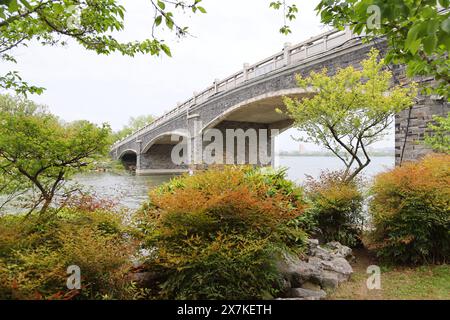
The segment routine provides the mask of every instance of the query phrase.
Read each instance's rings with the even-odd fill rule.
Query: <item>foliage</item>
[[[447,97],[450,90],[450,60],[448,53],[450,46],[450,12],[442,8],[449,9],[450,1],[444,0],[322,0],[316,9],[321,15],[322,22],[341,28],[345,25],[349,25],[356,34],[367,34],[367,41],[375,41],[376,37],[386,37],[389,47],[386,61],[398,64],[407,63],[407,72],[410,77],[417,76],[432,76],[438,84],[434,90],[437,94]]]
[[[117,212],[107,211],[108,206],[103,207],[97,203],[87,204],[89,198],[83,198],[84,207],[68,206],[50,220],[43,222],[34,214],[27,219],[20,215],[7,215],[0,218],[0,299],[57,299],[110,299],[114,298],[125,299],[132,298],[133,290],[130,289],[131,284],[126,275],[130,268],[130,257],[136,251],[136,246],[129,236],[127,227],[124,226]],[[65,270],[72,265],[80,266],[81,273],[81,290],[69,290],[66,285],[68,275]]]
[[[1,176],[0,181],[6,188],[0,191],[7,194],[31,190],[37,193],[37,198],[31,207],[31,212],[42,204],[41,213],[45,212],[52,202],[56,194],[64,189],[65,181],[75,173],[87,167],[96,156],[107,153],[108,139],[111,129],[106,125],[99,127],[86,121],[80,121],[69,123],[62,123],[59,119],[52,115],[43,107],[23,98],[4,96],[0,96],[0,164]],[[13,186],[15,190],[11,190]]]
[[[428,129],[432,131],[432,134],[426,135],[425,139],[425,143],[437,152],[449,154],[450,152],[450,122],[449,113],[446,117],[442,117],[434,116],[435,125],[432,123],[428,125]]]
[[[353,247],[360,245],[361,241],[362,228],[364,223],[364,218],[362,214],[362,209],[364,197],[359,189],[361,183],[358,179],[348,182],[342,179],[342,172],[323,172],[317,180],[310,177],[306,184],[306,195],[308,200],[312,202],[308,212],[310,219],[309,225],[319,230],[320,235],[325,242],[336,241],[348,246]]]
[[[128,122],[128,125],[124,126],[120,131],[114,133],[113,136],[113,141],[116,141],[121,140],[147,125],[151,124],[155,119],[152,115],[140,115],[142,116],[135,117],[131,117]]]
[[[449,261],[450,253],[450,155],[431,155],[419,162],[409,163],[377,176],[371,191],[373,196],[370,206],[374,229],[372,236],[373,246],[379,256],[395,263],[424,263]]]
[[[344,177],[346,181],[350,181],[358,175],[364,168],[368,166],[371,160],[367,152],[367,147],[382,138],[385,134],[385,129],[390,126],[396,113],[412,105],[415,94],[414,84],[409,88],[391,87],[392,73],[387,70],[382,70],[385,66],[383,58],[378,62],[379,51],[372,49],[367,60],[362,61],[362,70],[357,70],[352,66],[342,69],[338,69],[335,75],[329,76],[326,68],[317,73],[313,71],[307,79],[298,74],[297,79],[299,87],[314,93],[313,97],[306,97],[301,100],[285,97],[284,102],[290,115],[294,120],[294,126],[308,134],[306,141],[321,145],[335,154],[346,166]]]
[[[302,230],[288,226],[289,222],[303,212],[305,207],[301,190],[284,179],[284,172],[278,172],[241,167],[226,167],[216,170],[211,170],[191,176],[177,178],[150,193],[150,201],[137,217],[147,248],[153,248],[153,254],[147,262],[151,270],[158,270],[165,275],[158,297],[173,299],[251,299],[272,297],[280,288],[280,279],[275,267],[275,258],[284,250],[299,252],[303,249],[305,234]]]
[[[187,11],[206,13],[206,11],[200,4],[202,0],[181,1],[157,0],[149,0],[154,10],[153,27],[148,38],[140,41],[121,42],[115,37],[116,33],[123,31],[125,18],[125,7],[116,0],[98,0],[94,1],[82,0],[54,0],[50,1],[32,0],[2,0],[0,4],[0,32],[2,41],[0,43],[0,59],[16,63],[15,57],[11,53],[12,49],[26,46],[34,40],[43,45],[65,45],[69,39],[73,39],[87,50],[106,55],[116,52],[129,56],[140,54],[158,55],[162,52],[171,57],[170,47],[161,39],[157,38],[156,29],[161,27],[163,22],[165,26],[180,38],[188,33],[187,27],[179,26],[173,14]],[[18,93],[41,93],[43,88],[30,86],[20,78],[17,72],[11,71],[4,76],[0,77],[0,88],[13,88]]]

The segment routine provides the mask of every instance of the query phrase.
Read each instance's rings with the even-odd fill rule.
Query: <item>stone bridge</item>
[[[222,80],[217,80],[207,89],[199,93],[194,93],[193,97],[162,116],[152,123],[113,145],[110,154],[115,160],[121,160],[130,167],[136,167],[136,174],[153,174],[180,173],[195,168],[206,144],[197,138],[208,129],[215,128],[225,133],[225,129],[267,129],[261,131],[266,132],[269,146],[267,152],[272,155],[274,135],[292,126],[292,121],[285,114],[275,111],[283,106],[282,97],[287,96],[300,98],[311,94],[297,87],[295,79],[296,74],[308,75],[312,71],[318,71],[326,67],[332,74],[336,69],[353,65],[358,67],[361,60],[365,59],[372,46],[377,46],[382,52],[385,47],[384,42],[372,43],[363,43],[360,37],[353,34],[348,28],[342,31],[335,30],[330,31],[293,46],[287,43],[282,51],[253,65],[245,64],[242,70]],[[397,163],[401,160],[412,160],[430,151],[421,144],[417,144],[416,140],[422,139],[428,122],[432,120],[432,114],[446,115],[449,110],[448,103],[432,97],[424,97],[417,100],[417,104],[412,110],[404,111],[396,117],[396,155]],[[172,153],[174,146],[182,140],[187,147],[182,153],[185,159],[183,163],[173,161]],[[396,76],[404,78],[404,68],[395,68]],[[250,142],[246,141],[246,152],[248,161],[248,150]],[[262,136],[258,136],[258,144]],[[173,139],[179,137],[183,140]]]

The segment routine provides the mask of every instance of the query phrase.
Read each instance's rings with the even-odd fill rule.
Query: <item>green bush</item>
[[[300,215],[304,209],[302,190],[284,179],[284,172],[278,172],[240,167],[226,167],[220,170],[211,170],[191,176],[177,178],[150,193],[150,201],[139,214],[137,219],[145,240],[145,246],[153,251],[153,255],[147,260],[148,267],[163,274],[163,280],[157,294],[157,298],[180,299],[260,299],[273,297],[281,287],[281,279],[275,267],[277,255],[286,250],[301,252],[305,243],[305,234],[301,229],[289,226],[289,222]]]
[[[343,181],[341,172],[324,172],[317,180],[310,178],[306,184],[306,195],[311,204],[306,215],[299,220],[300,225],[326,242],[333,241],[337,241],[352,248],[361,244],[361,237],[364,220],[362,213],[362,209],[364,198],[359,189],[360,181],[356,180],[349,182]]]
[[[409,163],[377,176],[371,190],[373,197],[370,206],[370,211],[373,218],[374,231],[371,235],[372,246],[379,256],[393,263],[406,264],[413,264],[439,262],[449,262],[450,253],[450,155],[431,155],[419,162]]]
[[[136,250],[136,245],[130,238],[117,212],[106,211],[84,197],[84,208],[70,207],[65,208],[49,220],[43,221],[36,215],[32,215],[26,218],[22,215],[8,215],[0,218],[0,299],[91,299],[132,298],[131,284],[126,276],[131,266],[130,258]],[[67,268],[72,265],[78,265],[81,270],[81,290],[67,290],[66,282],[68,277]]]

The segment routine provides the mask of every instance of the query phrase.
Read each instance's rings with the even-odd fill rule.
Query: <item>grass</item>
[[[359,251],[355,251],[356,261],[352,266],[354,270],[351,280],[343,284],[333,293],[329,297],[329,299],[338,300],[398,300],[450,300],[450,265],[435,265],[415,267],[390,267],[381,265],[374,257],[364,250]],[[381,268],[381,290],[369,290],[366,285],[367,278],[371,275],[366,273],[367,267],[371,265],[379,265]]]

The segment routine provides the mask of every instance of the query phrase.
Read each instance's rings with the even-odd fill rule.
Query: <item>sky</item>
[[[84,119],[100,124],[107,121],[115,131],[124,126],[130,117],[148,114],[159,116],[192,96],[193,92],[199,92],[211,85],[214,79],[222,79],[240,70],[244,63],[255,63],[281,50],[286,42],[295,44],[330,29],[320,24],[314,9],[319,0],[297,1],[299,12],[297,20],[291,23],[293,33],[286,37],[278,32],[283,23],[282,13],[269,8],[270,0],[202,0],[208,14],[189,14],[178,17],[182,25],[188,25],[192,36],[178,40],[174,34],[163,31],[159,34],[171,48],[173,57],[137,56],[133,58],[114,54],[107,56],[100,56],[85,50],[75,42],[70,41],[67,47],[43,47],[33,43],[27,48],[17,49],[14,54],[19,63],[14,65],[4,63],[0,64],[0,75],[12,70],[19,70],[23,79],[34,85],[45,87],[46,91],[41,96],[31,96],[32,100],[47,105],[51,112],[68,121]],[[122,40],[140,40],[150,37],[153,13],[149,0],[123,0],[127,12],[125,18],[125,30],[118,37]],[[282,134],[278,141],[278,150],[298,150],[298,143],[291,139],[291,135],[298,135],[294,128]],[[378,143],[376,147],[389,147],[393,145],[393,133],[385,141]],[[306,145],[306,150],[315,150],[316,146]]]

